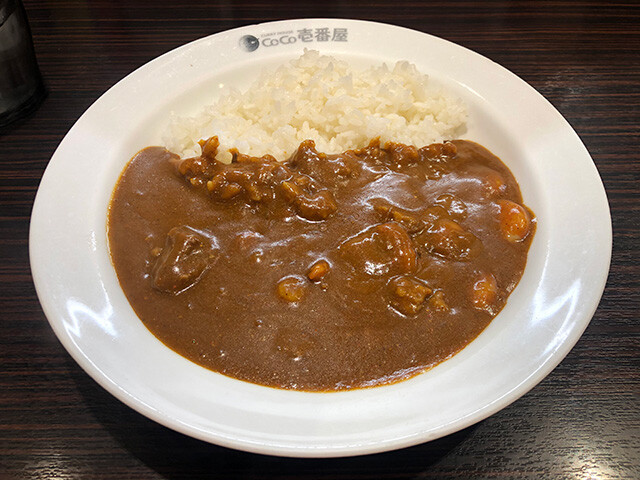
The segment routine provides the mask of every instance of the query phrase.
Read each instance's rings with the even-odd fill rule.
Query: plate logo
[[[245,35],[240,38],[239,43],[241,47],[248,52],[251,52],[255,50],[259,47],[259,40],[255,36],[251,35]]]
[[[247,52],[252,52],[256,50],[261,46],[267,48],[299,43],[344,42],[348,42],[348,28],[339,28],[319,27],[317,28],[305,28],[297,30],[277,31],[261,34],[259,38],[253,35],[244,35],[239,40],[240,47]]]

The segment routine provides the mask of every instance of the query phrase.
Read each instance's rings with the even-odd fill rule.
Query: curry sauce
[[[314,391],[338,390],[384,384],[408,378],[452,356],[476,338],[502,308],[521,277],[535,229],[535,215],[524,206],[518,184],[506,166],[486,149],[472,142],[460,140],[418,148],[401,144],[372,142],[368,147],[331,156],[317,151],[312,141],[304,141],[290,159],[280,163],[268,155],[257,159],[234,151],[231,165],[216,161],[217,137],[201,142],[203,155],[183,160],[160,147],[147,147],[131,160],[116,186],[110,208],[108,226],[110,252],[122,288],[141,321],[164,344],[195,363],[231,377],[273,387]]]

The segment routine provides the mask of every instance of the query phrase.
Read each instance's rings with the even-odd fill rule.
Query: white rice
[[[400,61],[391,70],[384,64],[364,70],[354,70],[347,62],[312,51],[306,51],[302,56],[274,70],[263,71],[246,92],[232,88],[223,93],[213,104],[205,107],[198,115],[191,117],[172,116],[163,140],[168,149],[184,157],[200,155],[198,141],[217,134],[220,141],[218,160],[229,162],[231,157],[227,150],[235,147],[242,153],[259,156],[269,153],[281,160],[287,159],[304,139],[314,139],[318,150],[327,153],[336,153],[365,146],[375,137],[380,137],[382,143],[392,141],[420,146],[453,138],[464,128],[467,116],[466,108],[462,101],[428,84],[428,76],[421,73],[410,62]]]

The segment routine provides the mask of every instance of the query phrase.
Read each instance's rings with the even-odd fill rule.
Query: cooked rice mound
[[[268,153],[283,161],[293,153],[302,140],[313,139],[319,152],[334,153],[366,146],[372,138],[380,137],[381,142],[392,141],[420,146],[453,138],[463,129],[467,117],[466,108],[460,100],[429,84],[427,75],[420,73],[413,64],[401,60],[391,70],[384,64],[364,70],[354,70],[347,62],[312,51],[306,51],[302,56],[274,70],[263,71],[246,92],[231,87],[214,102],[194,117],[181,117],[173,115],[163,139],[168,149],[184,157],[200,155],[199,140],[217,135],[220,141],[218,160],[229,162],[232,155],[227,151],[233,147],[248,155],[261,156]]]

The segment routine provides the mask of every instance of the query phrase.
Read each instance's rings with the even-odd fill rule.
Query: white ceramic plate
[[[502,409],[540,382],[567,354],[587,326],[599,302],[607,276],[611,252],[611,224],[607,200],[599,175],[584,145],[563,117],[535,90],[501,66],[462,47],[422,33],[388,25],[350,20],[307,19],[261,24],[228,31],[190,43],[147,63],[114,86],[87,110],[64,138],[51,160],[37,194],[31,222],[30,251],[33,276],[43,309],[60,341],[82,368],[114,396],[149,418],[178,431],[220,445],[267,454],[316,457],[356,455],[394,449],[425,442],[462,429]],[[504,160],[519,180],[526,204],[537,213],[538,225],[525,274],[504,310],[481,335],[458,355],[414,379],[389,386],[339,393],[308,393],[278,390],[234,380],[199,367],[166,348],[137,319],[120,288],[108,254],[105,226],[111,192],[125,163],[142,147],[158,143],[169,112],[194,113],[203,102],[210,103],[221,83],[246,86],[254,73],[301,55],[304,46],[360,64],[408,60],[468,102],[470,114],[466,138],[480,142]],[[303,42],[299,37],[301,29],[329,29],[331,40]]]

